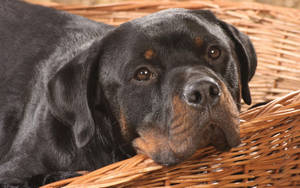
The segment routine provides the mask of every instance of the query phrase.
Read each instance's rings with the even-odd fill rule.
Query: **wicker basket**
[[[120,187],[162,187],[166,186],[179,187],[187,187],[191,186],[204,187],[300,187],[300,90],[279,98],[266,105],[241,113],[241,119],[245,120],[241,125],[241,131],[242,143],[238,148],[233,148],[230,152],[220,153],[210,147],[199,150],[195,155],[188,160],[174,167],[163,167],[154,163],[152,160],[140,155],[105,167],[80,177],[65,180],[54,183],[44,187],[45,188],[66,186],[67,188],[79,187],[89,188],[115,186]]]
[[[161,1],[125,2],[107,5],[87,6],[77,6],[47,5],[59,9],[64,10],[87,17],[94,20],[114,25],[164,9],[178,7],[193,9],[210,9],[220,18],[236,26],[251,37],[258,55],[258,66],[256,74],[250,84],[254,103],[276,99],[265,106],[259,107],[242,113],[241,117],[244,121],[241,125],[241,135],[243,142],[239,147],[225,153],[219,153],[210,147],[199,150],[192,158],[174,167],[167,168],[157,165],[151,160],[141,155],[105,167],[81,177],[61,181],[44,187],[59,187],[65,185],[69,187],[106,187],[110,186],[125,187],[160,187],[164,186],[181,187],[187,187],[191,186],[204,187],[300,187],[300,48],[300,11],[286,8],[282,8],[254,3],[236,3],[225,1],[212,0],[198,1]]]

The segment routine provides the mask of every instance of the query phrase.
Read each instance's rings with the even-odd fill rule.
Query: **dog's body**
[[[92,170],[125,158],[134,154],[134,149],[149,156],[159,163],[167,165],[175,164],[192,155],[196,149],[212,144],[221,150],[239,145],[238,127],[238,109],[240,105],[240,94],[247,103],[251,103],[248,83],[255,72],[256,58],[254,50],[248,38],[231,26],[217,19],[209,11],[193,11],[178,9],[164,11],[126,23],[117,28],[77,16],[47,8],[16,1],[5,0],[0,2],[0,184],[23,184],[31,181],[30,178],[43,174],[69,172],[80,170]]]
[[[101,154],[97,157],[100,162],[87,159],[90,151],[78,150],[73,149],[72,139],[67,138],[73,135],[64,126],[51,115],[49,107],[47,105],[46,93],[47,83],[57,72],[62,67],[70,61],[75,56],[89,48],[93,43],[100,39],[109,31],[114,27],[94,22],[81,17],[72,15],[46,8],[15,1],[1,1],[0,6],[0,68],[0,157],[1,161],[0,170],[0,183],[19,183],[33,175],[48,173],[58,167],[62,170],[67,171],[82,169],[92,169],[122,159],[115,156],[111,149],[106,152],[105,147],[114,145],[110,139],[103,143],[103,148],[99,147]],[[97,55],[91,52],[89,57],[91,61],[96,61]],[[74,157],[81,158],[76,163],[72,158]]]

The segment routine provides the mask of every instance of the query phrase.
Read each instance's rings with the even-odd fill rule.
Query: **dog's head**
[[[248,84],[256,69],[256,55],[249,38],[231,25],[219,20],[209,11],[198,10],[170,9],[125,23],[113,30],[97,43],[74,59],[57,73],[49,83],[48,88],[48,96],[50,108],[54,115],[71,126],[77,146],[82,148],[90,141],[99,125],[95,125],[94,111],[101,110],[112,114],[118,123],[111,126],[117,126],[125,141],[131,142],[136,151],[148,155],[158,163],[166,165],[175,164],[190,156],[198,149],[211,144],[221,150],[226,150],[239,145],[239,112],[241,96],[247,104],[251,104],[251,99]],[[91,59],[96,56],[97,61]]]

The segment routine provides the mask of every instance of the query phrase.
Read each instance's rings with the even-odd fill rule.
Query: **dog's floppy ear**
[[[91,139],[95,131],[95,125],[89,105],[88,99],[91,94],[90,90],[92,81],[91,73],[97,69],[98,53],[97,49],[94,45],[80,52],[74,57],[60,68],[49,81],[47,85],[47,99],[51,113],[59,120],[70,127],[73,132],[76,145],[80,148],[86,145]]]
[[[251,98],[250,91],[248,83],[250,81],[254,74],[256,69],[257,63],[257,59],[255,51],[253,46],[248,36],[239,31],[233,26],[229,24],[222,21],[219,21],[220,25],[229,37],[233,40],[240,65],[241,82],[242,86],[242,97],[246,104],[250,105],[251,103]]]
[[[242,97],[246,104],[250,105],[251,103],[251,98],[250,91],[248,83],[250,81],[254,74],[256,69],[257,64],[257,60],[255,51],[253,46],[248,36],[239,31],[233,26],[216,18],[214,14],[211,11],[207,10],[192,10],[191,12],[199,17],[204,18],[209,21],[219,24],[228,37],[229,36],[234,43],[235,47],[236,53],[238,57],[240,68],[242,91]]]

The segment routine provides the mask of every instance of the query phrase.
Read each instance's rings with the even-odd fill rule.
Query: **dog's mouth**
[[[239,131],[230,129],[232,130],[226,130],[220,126],[227,126],[214,123],[209,123],[203,126],[199,125],[199,127],[202,127],[201,130],[191,127],[190,129],[182,130],[182,132],[177,134],[169,134],[167,137],[164,132],[157,129],[151,129],[155,126],[150,126],[146,129],[139,132],[140,136],[133,141],[133,145],[137,153],[146,155],[151,158],[157,163],[165,166],[169,166],[177,164],[194,154],[196,150],[210,145],[214,146],[218,151],[229,151],[233,147],[239,146],[240,142]],[[229,127],[232,125],[226,125]]]
[[[192,109],[183,103],[181,101],[178,97],[174,97],[173,101],[174,121],[168,126],[168,130],[163,130],[157,127],[163,127],[149,124],[138,131],[139,137],[133,140],[133,145],[137,152],[147,155],[157,163],[168,166],[176,164],[184,160],[194,154],[196,150],[212,144],[218,151],[227,151],[234,147],[238,146],[240,144],[239,129],[239,118],[238,116],[239,112],[230,94],[227,94],[230,96],[223,95],[220,100],[220,104],[208,110],[198,110]]]

